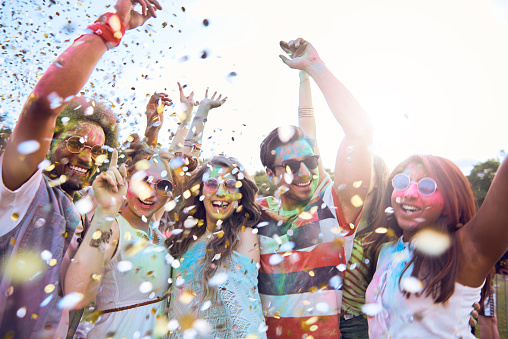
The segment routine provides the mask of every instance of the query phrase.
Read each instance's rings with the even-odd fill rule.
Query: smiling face
[[[444,207],[444,199],[438,188],[435,192],[430,195],[424,195],[419,192],[417,188],[417,183],[423,178],[428,177],[427,171],[419,164],[409,164],[403,172],[409,175],[411,182],[410,186],[405,190],[394,190],[391,197],[391,202],[398,225],[402,228],[405,241],[409,240],[415,233],[423,227],[434,224],[442,214]]]
[[[169,171],[164,162],[160,161],[156,163],[150,160],[150,167],[143,171],[137,171],[132,174],[129,182],[129,186],[126,197],[126,208],[135,215],[139,217],[144,216],[148,219],[168,201],[169,197],[160,195],[155,189],[155,185],[161,180],[165,180],[172,181],[169,175]],[[144,180],[148,177],[147,181]]]
[[[239,188],[233,187],[233,180],[236,184],[236,179],[232,173],[230,168],[217,166],[208,169],[203,176],[203,193],[205,197],[203,203],[206,211],[207,225],[214,227],[218,220],[225,220],[233,214],[238,206],[238,203],[240,192]],[[216,179],[219,185],[216,190],[212,185],[207,185],[208,179],[212,184]]]
[[[85,182],[89,181],[95,173],[98,167],[95,163],[91,156],[91,148],[85,147],[80,153],[72,153],[67,149],[66,140],[74,135],[81,138],[85,141],[85,145],[92,147],[96,145],[104,146],[105,136],[103,129],[97,124],[93,122],[85,120],[80,120],[79,122],[69,121],[67,125],[52,146],[50,154],[50,160],[55,166],[51,173],[57,176],[66,175],[66,182],[62,184],[62,189],[69,193],[80,190]]]
[[[291,159],[296,160],[302,160],[310,156],[314,155],[314,151],[308,142],[304,138],[299,140],[280,146],[275,149],[276,155],[274,163],[275,169],[274,175],[277,177],[277,187],[285,186],[289,189],[281,195],[282,203],[285,209],[291,209],[298,205],[306,202],[312,197],[313,191],[312,187],[319,179],[318,175],[319,171],[318,168],[313,169],[309,169],[304,163],[300,163],[300,167],[297,173],[292,175],[292,179],[289,184],[286,180],[291,178],[291,172],[285,175],[288,170],[286,167],[278,167],[286,161]]]

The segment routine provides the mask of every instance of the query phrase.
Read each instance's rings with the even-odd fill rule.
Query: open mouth
[[[86,168],[74,165],[68,165],[70,170],[76,174],[76,175],[81,176],[86,176],[89,170],[89,168]]]
[[[300,187],[305,187],[310,186],[311,182],[311,180],[310,180],[306,182],[302,182],[298,183],[293,182],[292,185]]]
[[[230,202],[221,200],[215,200],[217,201],[212,201],[212,206],[215,207],[219,209],[223,209],[227,208],[230,204]]]
[[[422,211],[421,210],[421,209],[415,206],[403,204],[400,205],[402,209],[403,210],[407,213],[410,214],[418,212]]]
[[[149,207],[147,206],[151,206],[155,204],[155,201],[143,200],[142,200],[138,198],[139,202],[143,205]]]

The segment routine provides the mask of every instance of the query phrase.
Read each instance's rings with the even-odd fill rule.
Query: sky
[[[149,96],[156,91],[168,93],[175,103],[179,101],[177,81],[187,85],[185,92],[195,91],[195,98],[201,100],[207,87],[229,97],[225,105],[210,112],[203,140],[204,158],[223,152],[238,158],[251,173],[263,169],[259,159],[259,144],[272,129],[282,125],[297,124],[299,73],[281,63],[279,41],[303,37],[313,44],[328,67],[353,94],[370,115],[374,126],[373,151],[383,157],[391,168],[410,155],[417,153],[438,155],[451,159],[466,173],[478,162],[499,157],[499,150],[508,150],[506,131],[508,124],[508,6],[501,0],[345,0],[323,1],[279,0],[275,1],[201,0],[176,1],[162,0],[163,10],[139,29],[127,33],[120,46],[105,53],[83,91],[88,96],[96,94],[98,100],[110,102],[120,117],[122,138],[133,132],[143,133],[146,123],[143,114]],[[0,63],[1,73],[0,114],[6,117],[4,124],[13,126],[30,91],[49,64],[103,12],[112,10],[113,1],[23,1],[5,0],[0,5]],[[344,133],[332,115],[318,87],[313,83],[313,97],[317,122],[317,139],[325,167],[334,168],[335,156]],[[176,128],[176,117],[169,114],[180,111],[178,104],[168,108],[159,141],[168,146],[169,131]]]

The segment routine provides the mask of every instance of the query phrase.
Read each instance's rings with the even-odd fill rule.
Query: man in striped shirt
[[[335,169],[335,182],[325,173],[316,143],[305,135],[303,130],[296,127],[274,129],[263,141],[260,152],[261,160],[270,179],[277,184],[280,200],[273,197],[264,198],[259,202],[263,212],[263,220],[258,226],[261,254],[261,267],[259,277],[259,291],[268,326],[267,337],[272,338],[340,338],[339,323],[342,294],[342,273],[351,251],[355,230],[370,183],[372,158],[369,148],[372,141],[372,129],[369,117],[351,94],[327,68],[312,45],[301,38],[287,43],[281,41],[281,47],[287,52],[291,59],[281,56],[282,60],[291,68],[305,71],[315,80],[324,95],[333,114],[345,132],[345,136],[338,150]]]

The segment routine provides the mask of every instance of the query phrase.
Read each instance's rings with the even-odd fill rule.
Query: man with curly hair
[[[81,225],[80,216],[73,203],[70,195],[83,187],[96,171],[96,165],[107,158],[106,142],[114,141],[117,137],[109,131],[116,119],[110,115],[103,113],[92,103],[89,107],[83,98],[76,99],[84,110],[82,114],[68,106],[69,115],[61,114],[70,99],[74,97],[85,84],[100,58],[108,49],[118,46],[126,30],[138,27],[155,14],[161,7],[156,0],[137,0],[141,5],[144,14],[136,13],[131,0],[117,0],[114,13],[105,13],[96,22],[89,26],[87,33],[79,37],[53,63],[38,82],[25,103],[4,154],[0,158],[0,263],[2,270],[0,281],[0,332],[2,336],[21,338],[66,337],[67,324],[61,321],[63,305],[57,305],[62,299],[63,285],[62,278],[66,275],[65,255],[76,228]],[[54,167],[48,178],[41,173],[48,165]],[[44,160],[48,152],[51,164]]]

